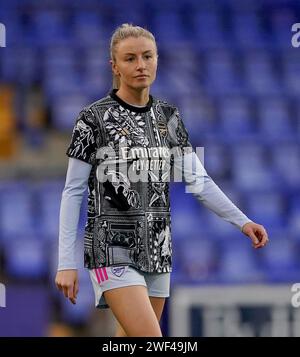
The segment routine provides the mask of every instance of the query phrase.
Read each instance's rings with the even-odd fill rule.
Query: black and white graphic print
[[[178,149],[176,154],[178,155],[182,155],[184,150],[188,148],[191,149],[192,145],[189,141],[188,133],[183,122],[180,117],[178,110],[177,109],[173,111],[173,112],[169,119],[168,124],[168,136],[172,147],[176,147]]]
[[[95,163],[97,147],[99,143],[100,138],[98,134],[98,128],[95,123],[95,119],[91,113],[82,111],[78,117],[75,124],[72,135],[72,139],[67,151],[67,155],[81,160],[91,164]]]
[[[128,105],[117,97],[114,90],[107,96],[85,108],[76,120],[71,142],[67,152],[69,156],[81,159],[93,165],[88,184],[88,214],[85,229],[85,242],[84,261],[85,267],[92,269],[103,267],[130,266],[145,272],[170,272],[172,268],[172,251],[169,182],[170,169],[167,152],[175,146],[179,146],[180,151],[186,146],[191,146],[188,139],[188,135],[177,109],[167,103],[151,97],[147,106],[140,109]],[[103,146],[107,146],[115,150],[117,165],[107,166],[106,173],[109,180],[98,181],[96,172],[100,162],[96,158],[96,152]],[[129,171],[119,170],[124,161],[128,163],[131,170],[137,173],[144,171],[147,179],[138,181],[130,180]],[[126,154],[125,158],[119,154],[124,149]],[[114,269],[115,274],[119,274],[121,270]]]
[[[152,265],[152,269],[157,272],[169,272],[171,264],[171,252],[172,254],[171,242],[170,219],[168,215],[158,214],[153,214],[151,213],[147,215],[147,221],[149,236],[149,248],[150,260]]]
[[[167,197],[168,195],[168,182],[165,181],[165,176],[169,176],[168,172],[162,174],[162,178],[160,182],[159,179],[159,175],[154,172],[149,171],[148,173],[150,177],[149,184],[148,193],[150,196],[149,207],[157,206],[157,203],[160,202],[160,205],[163,206],[167,207],[168,205]]]
[[[127,210],[131,207],[137,208],[141,207],[141,200],[138,191],[131,189],[131,185],[129,180],[127,176],[120,172],[113,170],[108,170],[106,173],[108,180],[103,183],[105,190],[104,194],[104,198],[110,202],[112,206],[117,208],[120,210]]]
[[[142,115],[138,113],[134,113],[127,109],[126,109],[119,105],[119,106],[115,108],[113,107],[108,109],[105,113],[103,119],[111,143],[113,143],[113,147],[117,150],[120,144],[124,144],[125,141],[128,146],[132,146],[132,145],[145,147],[149,145],[149,140],[145,134],[144,129],[145,123],[144,119]]]

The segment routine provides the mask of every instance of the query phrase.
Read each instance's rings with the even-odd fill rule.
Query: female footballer
[[[57,286],[70,301],[75,305],[78,292],[78,276],[75,255],[75,244],[80,208],[84,192],[88,187],[88,212],[84,240],[84,265],[88,269],[95,293],[95,305],[99,308],[110,307],[118,323],[115,336],[162,336],[159,322],[163,311],[165,300],[169,296],[170,276],[172,269],[172,252],[169,186],[170,178],[180,181],[181,175],[188,190],[205,206],[227,221],[234,225],[250,238],[254,248],[264,247],[269,240],[265,227],[252,221],[240,211],[213,181],[192,149],[187,131],[177,108],[165,101],[154,97],[150,94],[150,88],[156,77],[158,58],[156,42],[152,33],[143,28],[129,24],[123,24],[115,30],[111,39],[110,51],[113,76],[113,89],[104,97],[82,109],[76,121],[67,153],[69,159],[66,180],[61,202],[59,236],[59,264],[55,281]]]

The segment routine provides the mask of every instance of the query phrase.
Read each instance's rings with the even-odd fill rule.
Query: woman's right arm
[[[74,158],[69,158],[68,167],[65,186],[63,191],[60,210],[59,231],[58,267],[58,271],[56,277],[55,282],[58,288],[63,291],[65,297],[69,298],[72,303],[75,303],[78,290],[78,277],[76,259],[76,249],[75,249],[77,233],[77,229],[80,213],[80,209],[84,193],[86,189],[92,165]]]

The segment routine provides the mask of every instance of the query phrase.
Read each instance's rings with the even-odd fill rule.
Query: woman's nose
[[[137,64],[138,68],[144,68],[145,66],[145,62],[143,58],[138,58]]]

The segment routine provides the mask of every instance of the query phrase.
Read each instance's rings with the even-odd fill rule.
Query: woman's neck
[[[116,93],[116,95],[124,101],[132,105],[141,106],[146,106],[149,100],[149,88],[147,88],[139,90],[133,90],[129,88],[123,89],[121,86]]]

